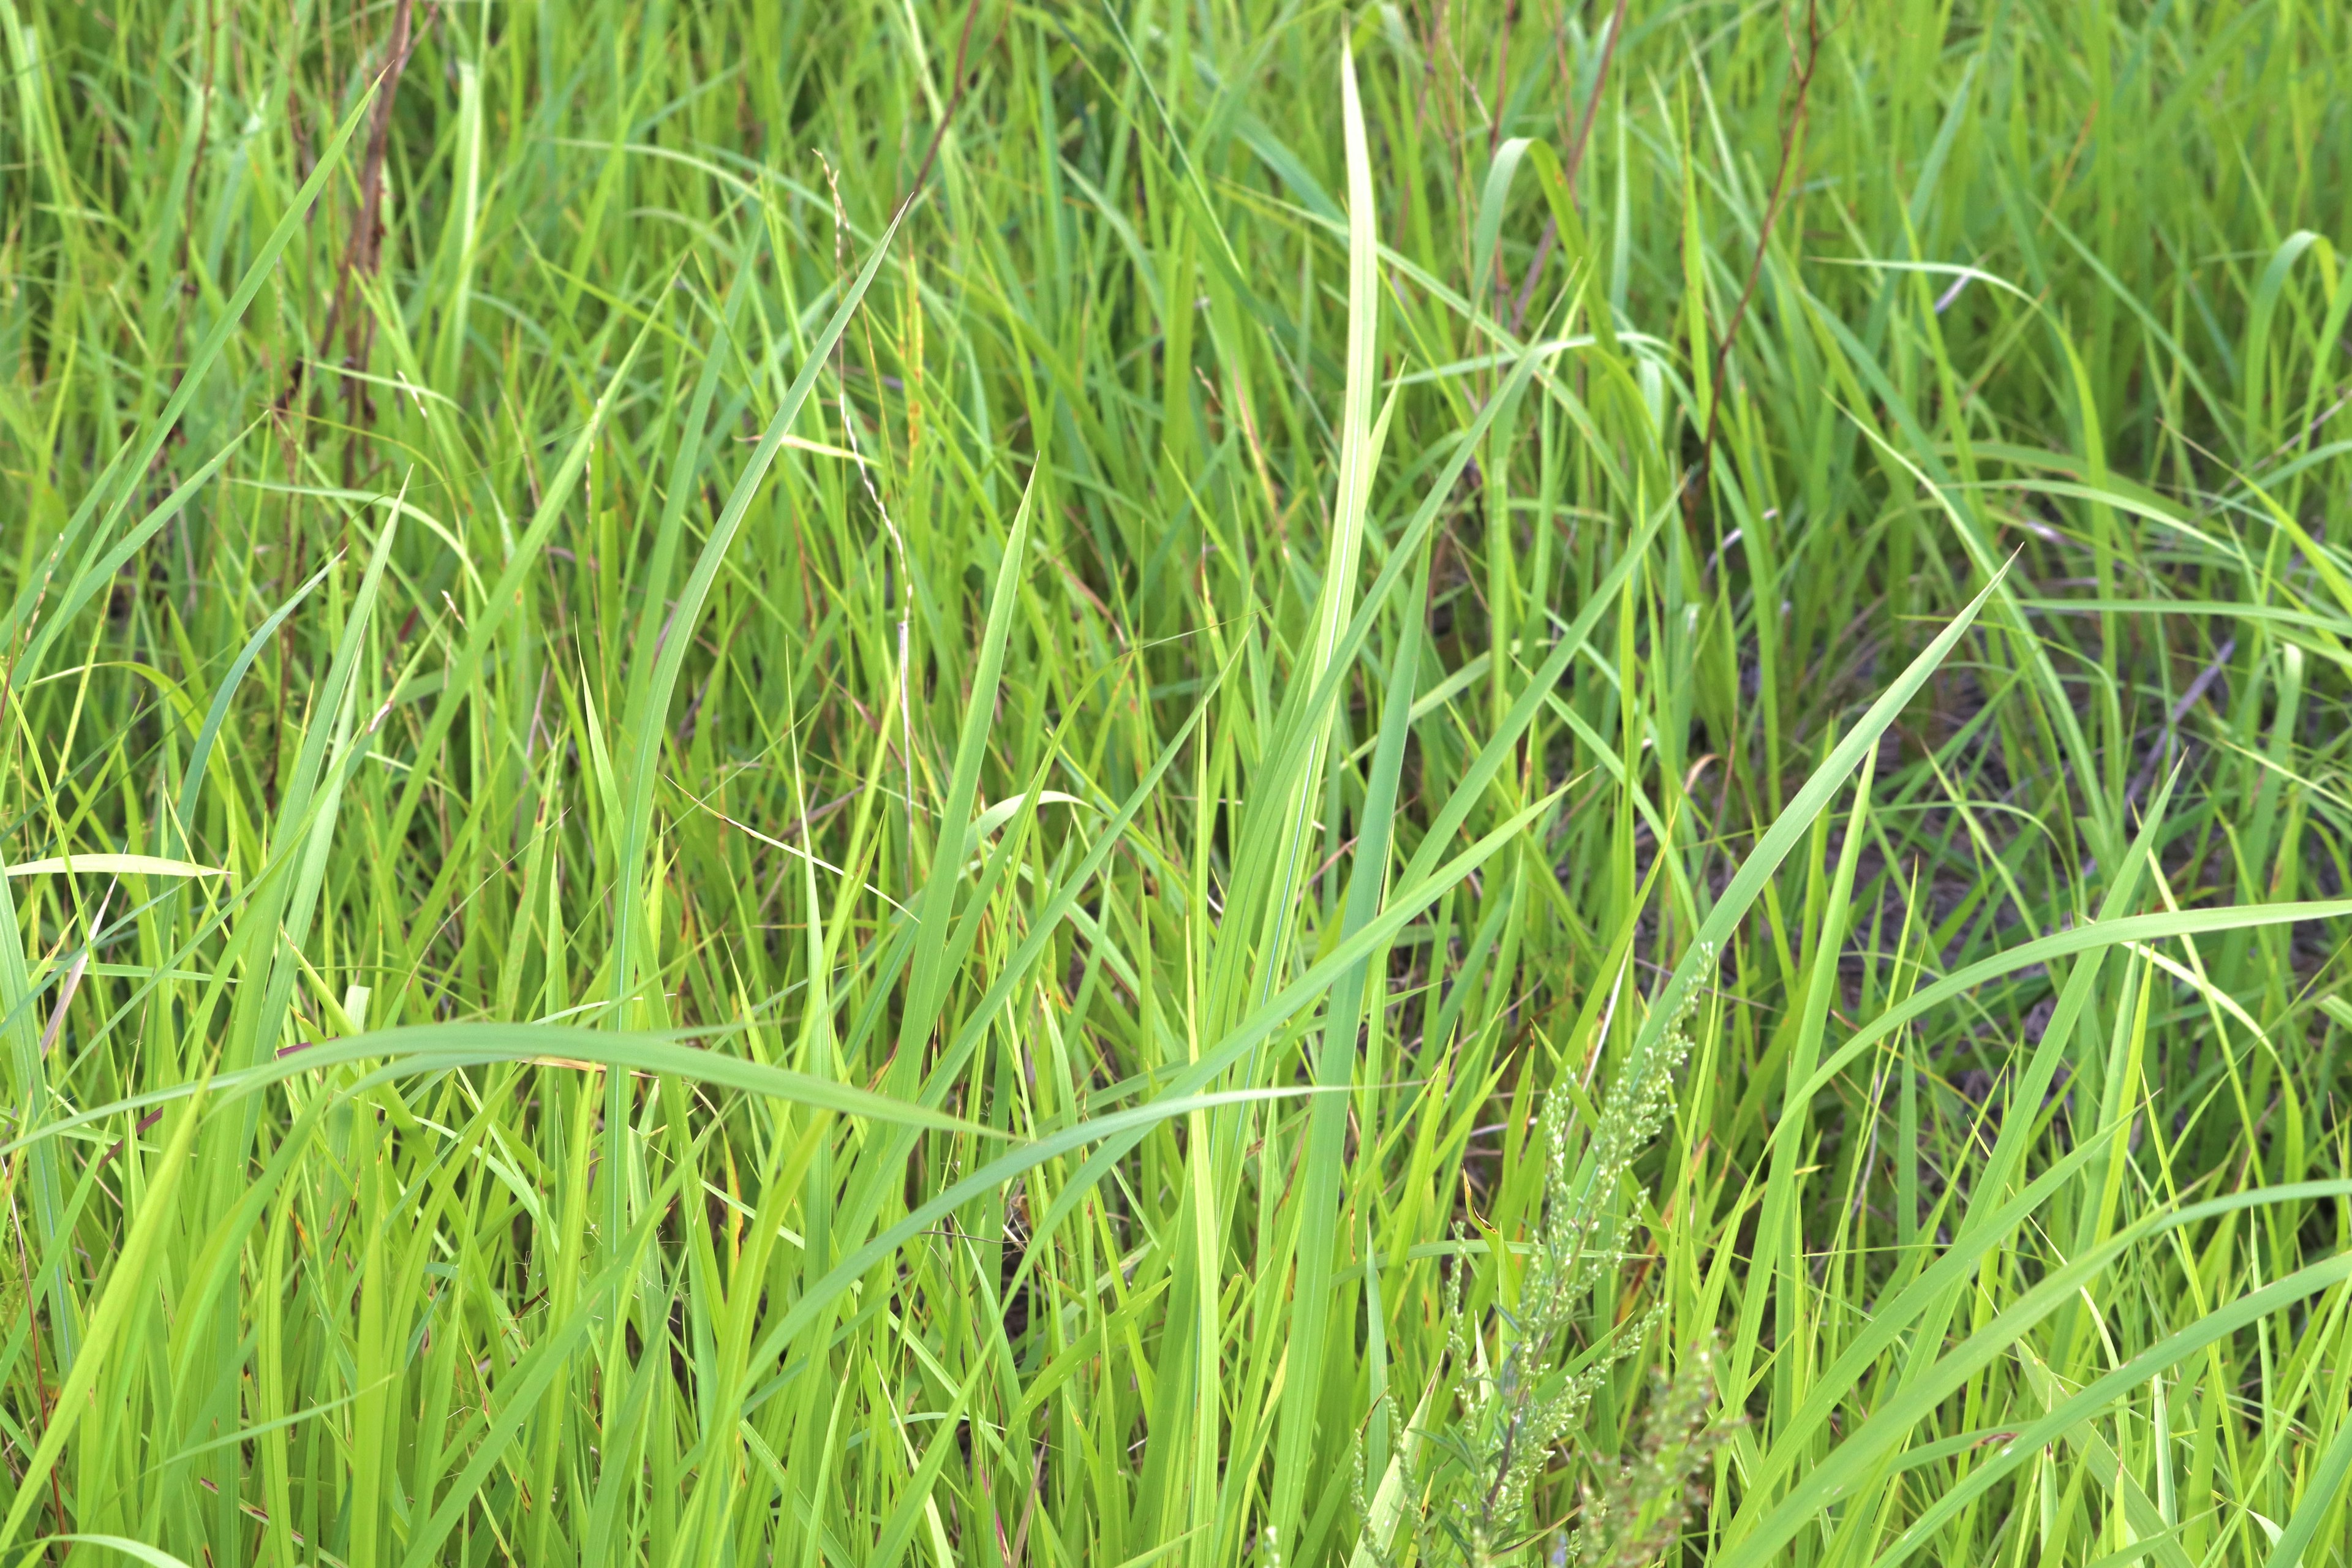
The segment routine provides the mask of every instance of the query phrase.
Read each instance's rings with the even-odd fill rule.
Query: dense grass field
[[[1265,0],[0,0],[0,1561],[332,1568],[1533,1563],[2342,1568],[2352,1562],[2352,12],[2324,0],[1415,0],[1357,8]]]

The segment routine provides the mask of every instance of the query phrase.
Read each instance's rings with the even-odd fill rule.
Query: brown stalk
[[[377,80],[380,96],[373,109],[361,179],[362,205],[339,268],[336,289],[317,343],[329,351],[342,322],[354,272],[373,275],[379,264],[380,220],[383,166],[398,87],[415,41],[413,24],[414,0],[396,0],[387,60]],[[361,368],[373,336],[355,319],[350,328],[351,343],[344,361],[345,370]],[[280,409],[289,407],[304,379],[304,362],[296,361],[286,393],[279,399]],[[355,425],[362,392],[358,380],[346,376],[346,394],[352,405]]]
[[[1759,286],[1760,272],[1774,226],[1786,204],[1808,110],[1810,90],[1818,63],[1821,37],[1818,0],[1806,0],[1804,48],[1801,57],[1785,9],[1782,16],[1793,75],[1783,99],[1782,132],[1778,170],[1742,291],[1715,350],[1706,423],[1687,501],[1695,505],[1706,489],[1725,392],[1724,379],[1730,350]]]
[[[1596,69],[1593,86],[1563,162],[1562,178],[1572,204],[1576,199],[1579,172],[1586,151],[1598,104],[1604,93],[1615,50],[1624,25],[1629,0],[1617,0]],[[1557,241],[1556,220],[1548,216],[1539,235],[1535,255],[1524,277],[1512,310],[1510,327],[1514,336],[1522,329],[1538,279]]]
[[[960,34],[952,72],[953,88],[939,126],[934,131],[915,177],[894,209],[891,221],[896,221],[920,192],[927,180],[941,143],[959,110],[966,90],[965,66],[969,43],[982,0],[971,0]],[[998,37],[1002,36],[1003,25],[1001,21]]]
[[[1495,100],[1489,117],[1489,162],[1499,146],[1507,104],[1508,67],[1512,31],[1518,13],[1516,3],[1506,5],[1496,60]],[[1478,287],[1490,292],[1497,306],[1511,294],[1507,268],[1497,245],[1491,265],[1492,278],[1478,280]]]
[[[1576,177],[1586,152],[1598,104],[1608,79],[1615,49],[1622,36],[1628,6],[1627,0],[1617,0],[1596,72],[1593,91],[1588,98],[1577,133],[1570,148],[1565,162],[1564,177],[1573,195]]]
[[[1511,35],[1517,17],[1517,6],[1514,0],[1505,6],[1500,40],[1496,51],[1496,71],[1494,103],[1489,118],[1489,155],[1491,160],[1499,144],[1507,102],[1508,68]]]
[[[27,1320],[27,1331],[34,1365],[37,1405],[43,1425],[47,1424],[51,1408],[42,1354],[36,1286],[15,1200],[16,1177],[21,1170],[21,1160],[12,1164],[8,1184],[8,1211],[19,1257]],[[49,1480],[56,1532],[62,1537],[68,1530],[57,1466],[50,1466]]]
[[[184,206],[180,257],[183,291],[189,296],[199,292],[191,273],[192,242],[196,216],[196,193],[207,149],[218,48],[216,26],[209,0],[203,8],[206,45],[205,67],[199,102],[196,147],[183,195]]]

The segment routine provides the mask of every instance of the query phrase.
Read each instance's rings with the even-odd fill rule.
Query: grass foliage
[[[2314,1568],[2352,1563],[2352,1124],[2347,1121],[2352,400],[2352,11],[2315,1],[1275,2],[0,0],[0,1058],[8,1211],[0,1276],[0,1544],[12,1563],[128,1554],[154,1564],[1290,1565],[1522,1563]]]

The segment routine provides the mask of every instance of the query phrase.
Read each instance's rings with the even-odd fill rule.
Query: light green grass
[[[2352,1122],[2348,1124],[2352,395],[2352,15],[2337,5],[1848,0],[1822,8],[1813,71],[1799,0],[1606,5],[676,4],[0,0],[0,1056],[9,1213],[0,1255],[0,1552],[205,1564],[1056,1565],[1591,1563],[2319,1567],[2352,1563]],[[403,17],[416,45],[396,85],[378,79]],[[381,267],[360,225],[380,157]]]

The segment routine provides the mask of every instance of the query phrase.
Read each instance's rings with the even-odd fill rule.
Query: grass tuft
[[[232,1568],[1423,1565],[2352,1568],[2352,969],[2351,12],[2340,5],[1900,0],[1106,4],[0,2],[0,1558]]]

